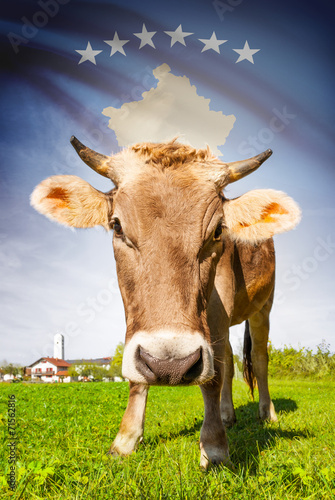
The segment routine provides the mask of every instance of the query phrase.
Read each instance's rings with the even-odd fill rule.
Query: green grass
[[[0,498],[27,499],[214,499],[335,499],[335,382],[304,380],[271,380],[271,392],[280,420],[275,424],[262,424],[256,419],[257,403],[251,402],[245,384],[239,381],[234,382],[234,395],[238,421],[236,426],[228,430],[231,458],[235,466],[233,471],[221,466],[205,472],[200,469],[198,443],[203,414],[202,396],[198,387],[184,388],[152,387],[149,394],[144,442],[133,456],[115,459],[105,454],[116,433],[127,402],[128,388],[126,383],[65,384],[54,385],[0,384],[0,436],[1,440],[0,461]],[[12,494],[5,481],[9,470],[8,457],[7,403],[9,394],[16,394],[17,444],[17,489]]]

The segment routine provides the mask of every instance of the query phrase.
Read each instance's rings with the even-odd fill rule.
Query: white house
[[[72,365],[65,360],[57,358],[43,357],[27,367],[26,368],[26,374],[31,376],[31,380],[40,380],[44,382],[68,382],[72,381],[70,375],[69,377],[68,368]]]

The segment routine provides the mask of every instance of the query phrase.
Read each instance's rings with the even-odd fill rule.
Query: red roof
[[[56,366],[65,367],[69,367],[72,365],[66,361],[62,359],[56,358],[47,357],[45,358],[41,358],[43,359],[55,365]]]
[[[59,371],[55,374],[58,376],[69,376],[69,375],[68,371],[62,370],[60,371]]]
[[[30,365],[29,367],[33,367],[38,363],[42,361],[47,361],[57,367],[65,367],[67,368],[71,366],[71,364],[66,361],[62,359],[49,357],[43,357],[38,360]]]

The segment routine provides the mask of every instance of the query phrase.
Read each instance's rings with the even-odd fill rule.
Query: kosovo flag
[[[60,174],[78,175],[103,191],[112,189],[109,181],[88,170],[68,142],[73,134],[87,146],[103,154],[110,154],[136,142],[147,141],[156,142],[174,138],[197,147],[209,146],[213,153],[229,162],[253,156],[270,147],[275,153],[256,173],[227,188],[226,197],[236,197],[253,188],[271,188],[285,191],[302,205],[303,219],[297,230],[276,238],[277,256],[277,293],[272,318],[272,341],[277,347],[285,343],[314,347],[325,337],[335,348],[332,326],[335,318],[334,281],[335,238],[334,165],[334,127],[333,5],[325,0],[315,2],[224,0],[163,0],[159,1],[111,0],[14,0],[3,4],[1,26],[1,224],[0,235],[2,356],[13,362],[30,363],[38,357],[52,354],[53,335],[58,332],[65,334],[66,358],[108,356],[125,335],[124,312],[118,289],[110,236],[101,230],[69,231],[46,220],[29,206],[29,196],[36,184],[48,176]],[[236,328],[233,344],[238,342],[240,330]]]

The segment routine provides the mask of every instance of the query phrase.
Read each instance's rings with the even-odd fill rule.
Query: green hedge
[[[285,345],[282,349],[277,349],[270,344],[269,351],[269,375],[273,377],[298,375],[299,376],[311,376],[319,378],[327,376],[335,378],[335,354],[330,352],[329,346],[323,340],[314,353],[312,349],[302,347],[297,350],[290,346]]]

